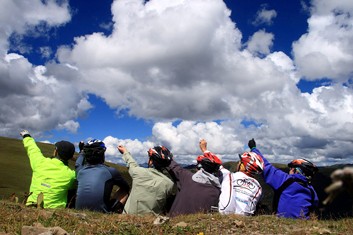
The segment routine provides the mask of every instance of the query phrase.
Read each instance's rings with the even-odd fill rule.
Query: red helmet
[[[198,166],[202,167],[204,170],[210,173],[214,173],[218,171],[220,166],[222,163],[222,162],[217,156],[210,152],[207,152],[197,157],[197,162]]]
[[[260,174],[263,172],[264,166],[264,162],[261,156],[253,152],[244,152],[241,156],[239,153],[240,160],[243,164],[247,173],[254,175],[252,174]]]

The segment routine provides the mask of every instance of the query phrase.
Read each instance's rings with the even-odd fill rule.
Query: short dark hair
[[[70,142],[62,140],[63,141],[56,142],[55,145],[56,149],[58,153],[59,158],[63,160],[63,161],[67,161],[72,158],[75,152],[75,146]]]

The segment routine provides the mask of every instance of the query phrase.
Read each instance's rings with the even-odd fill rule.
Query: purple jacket
[[[308,219],[310,213],[318,204],[318,198],[316,193],[312,185],[308,183],[307,177],[299,174],[290,174],[286,173],[270,164],[257,148],[253,148],[251,151],[261,155],[264,161],[265,165],[264,170],[262,174],[264,178],[265,182],[271,186],[275,192],[279,190],[282,185],[288,180],[293,180],[293,183],[289,184],[289,186],[285,188],[279,197],[277,212],[278,216],[289,218],[304,218]]]
[[[172,175],[174,174],[176,180],[178,184],[178,191],[169,213],[170,216],[174,216],[183,214],[204,213],[211,211],[211,206],[217,207],[220,193],[220,186],[218,178],[214,176],[215,180],[218,181],[218,187],[216,184],[202,183],[197,182],[193,180],[194,174],[189,170],[183,168],[173,160],[168,168],[167,168]]]

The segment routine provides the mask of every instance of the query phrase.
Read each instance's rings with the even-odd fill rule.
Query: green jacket
[[[37,145],[32,137],[26,137],[23,139],[23,143],[30,161],[30,164],[33,172],[32,177],[30,188],[31,195],[27,198],[27,205],[37,204],[37,199],[38,195],[42,192],[43,194],[44,208],[66,208],[68,190],[73,188],[75,184],[75,171],[72,170],[61,161],[56,158],[48,158],[44,157],[41,151]]]
[[[151,213],[162,214],[166,212],[166,206],[167,198],[173,194],[174,192],[173,188],[174,184],[168,177],[161,172],[153,168],[146,168],[140,167],[136,161],[133,158],[129,152],[124,153],[122,158],[126,163],[129,169],[129,173],[132,178],[132,188],[128,199],[125,205],[124,211],[128,214],[142,214]]]

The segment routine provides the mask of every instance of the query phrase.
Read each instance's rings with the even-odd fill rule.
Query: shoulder
[[[289,174],[289,178],[290,178],[295,181],[299,181],[303,182],[308,183],[308,179],[304,176],[299,174]]]
[[[119,173],[119,171],[115,168],[104,164],[100,164],[96,166],[100,168],[103,170],[108,170],[110,172],[115,173]]]
[[[239,171],[237,172],[232,173],[232,176],[235,178],[246,178],[250,177],[248,176],[244,173]]]

